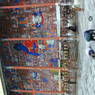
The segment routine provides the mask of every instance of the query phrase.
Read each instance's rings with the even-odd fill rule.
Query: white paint
[[[1,81],[1,78],[0,80],[0,95],[4,95],[3,89]]]

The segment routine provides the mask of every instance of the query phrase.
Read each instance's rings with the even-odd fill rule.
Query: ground
[[[86,50],[89,46],[92,46],[95,50],[95,42],[89,42],[91,43],[86,42],[86,39],[85,41],[83,34],[85,33],[83,32],[89,29],[95,29],[95,0],[80,0],[80,7],[85,9],[84,10],[84,11],[79,12],[78,15],[78,24],[79,28],[78,26],[79,34],[79,64],[78,77],[77,92],[77,94],[75,95],[95,95],[95,60],[88,56],[87,57]],[[91,21],[88,20],[89,16],[92,16],[93,18],[93,20]]]

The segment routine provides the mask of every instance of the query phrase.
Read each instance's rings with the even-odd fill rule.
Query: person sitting
[[[89,42],[90,41],[95,41],[95,30],[93,29],[89,30],[88,30],[84,32],[84,38],[87,39],[85,40]]]
[[[93,58],[95,58],[95,51],[92,49],[90,49],[88,53],[89,53],[89,57],[90,56]]]
[[[91,56],[89,57],[95,58],[95,51],[90,47],[89,46],[86,50],[86,54],[89,56],[87,57]]]

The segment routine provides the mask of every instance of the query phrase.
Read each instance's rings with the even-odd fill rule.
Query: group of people
[[[93,29],[91,29],[84,32],[84,37],[87,42],[94,41],[95,41],[95,30]],[[87,54],[88,52],[88,55],[95,59],[95,49],[94,51],[90,45],[88,48]]]

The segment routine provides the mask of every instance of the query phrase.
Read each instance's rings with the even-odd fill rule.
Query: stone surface
[[[80,7],[85,9],[84,10],[84,11],[79,12],[78,15],[78,21],[79,29],[78,29],[80,33],[79,36],[79,54],[80,56],[79,63],[80,61],[79,66],[80,67],[78,73],[79,76],[78,77],[77,91],[77,95],[95,95],[95,60],[88,56],[87,57],[86,50],[89,46],[92,46],[95,51],[95,42],[91,42],[89,43],[85,41],[84,36],[83,37],[84,31],[85,31],[89,29],[95,29],[95,11],[94,13],[95,9],[95,0],[80,0]],[[91,21],[88,20],[89,16],[92,16],[93,18],[93,20]]]

